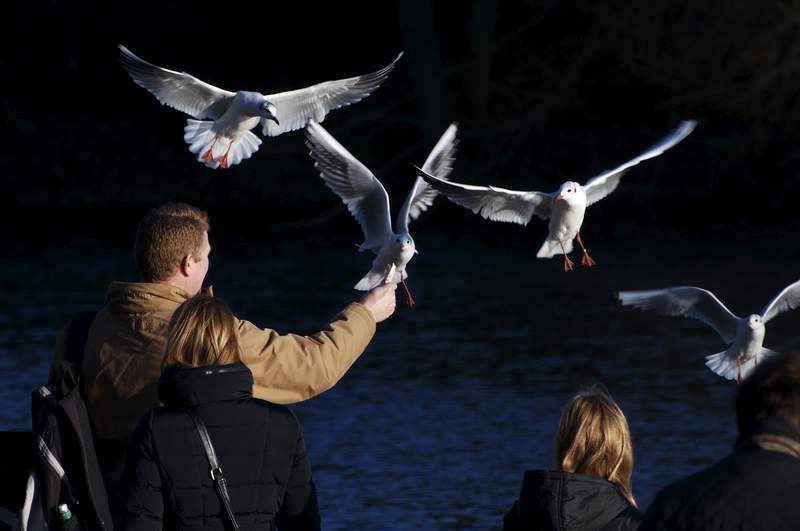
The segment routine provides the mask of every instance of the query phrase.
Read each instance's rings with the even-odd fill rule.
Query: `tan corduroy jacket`
[[[156,389],[169,319],[178,306],[190,296],[183,289],[163,284],[113,282],[108,289],[108,305],[97,314],[90,329],[84,357],[81,386],[94,427],[99,457],[109,491],[113,496],[120,479],[128,440],[141,417],[150,409],[159,405]],[[255,397],[282,404],[298,402],[319,394],[335,385],[361,354],[374,335],[376,324],[370,310],[358,303],[352,303],[334,317],[323,330],[311,336],[280,335],[273,330],[259,328],[247,321],[237,320],[243,348],[243,362],[252,371],[254,379],[253,393]],[[68,324],[58,337],[51,369],[51,380],[55,377],[64,357]]]

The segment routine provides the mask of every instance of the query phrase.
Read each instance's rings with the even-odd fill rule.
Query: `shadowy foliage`
[[[472,0],[458,4],[440,1],[350,2],[345,10],[336,5],[261,5],[231,0],[220,13],[217,4],[197,2],[80,3],[54,0],[13,5],[13,26],[4,36],[4,56],[0,61],[8,80],[0,102],[0,122],[5,138],[0,156],[5,211],[30,211],[51,205],[153,204],[176,199],[241,216],[257,231],[324,223],[328,216],[347,216],[316,174],[300,131],[266,139],[252,158],[228,170],[210,170],[195,160],[182,139],[186,115],[163,106],[131,81],[113,58],[117,41],[155,64],[191,74],[223,88],[275,92],[372,71],[384,65],[403,49],[406,55],[384,85],[362,103],[332,112],[324,122],[329,131],[385,183],[393,202],[401,203],[415,176],[410,164],[419,165],[451,120],[459,123],[460,144],[452,180],[550,192],[567,179],[581,182],[638,154],[684,119],[698,119],[698,129],[675,149],[630,171],[616,193],[596,206],[595,217],[636,222],[699,225],[714,223],[781,224],[796,218],[793,204],[798,201],[798,83],[800,79],[800,4],[783,0],[766,5],[740,0],[679,0],[643,2],[632,0]],[[452,216],[455,209],[437,206],[429,217]]]

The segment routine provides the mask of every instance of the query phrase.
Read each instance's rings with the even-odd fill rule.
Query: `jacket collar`
[[[584,474],[547,470],[529,470],[525,472],[518,505],[521,521],[528,523],[538,523],[546,530],[569,530],[593,528],[601,528],[630,506],[630,502],[623,496],[615,484],[602,478]],[[559,515],[569,515],[568,519]]]
[[[787,420],[772,418],[755,421],[748,431],[741,435],[734,448],[735,451],[756,448],[782,452],[800,458],[800,428]]]
[[[172,310],[189,298],[190,294],[180,288],[168,284],[112,282],[108,288],[107,297],[109,305],[116,311],[124,313],[140,313],[152,311],[154,305],[168,307]]]
[[[164,405],[190,407],[205,403],[226,400],[236,400],[252,398],[253,377],[251,372],[242,362],[226,365],[214,365],[198,367],[172,367],[163,373],[158,383],[157,388],[159,398]]]

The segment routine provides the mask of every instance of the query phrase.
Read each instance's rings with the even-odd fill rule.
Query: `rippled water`
[[[564,273],[560,259],[543,260],[534,258],[542,236],[536,229],[511,227],[495,236],[440,238],[416,234],[420,254],[411,262],[409,284],[417,304],[413,309],[401,306],[396,316],[381,325],[370,347],[335,388],[293,408],[300,418],[314,469],[326,529],[500,529],[502,517],[518,494],[524,469],[551,467],[552,440],[561,407],[580,384],[603,382],[628,415],[635,443],[634,493],[644,507],[662,485],[710,463],[728,451],[736,435],[731,404],[736,385],[713,374],[704,365],[703,356],[725,349],[714,330],[691,319],[658,317],[615,305],[613,291],[694,284],[711,290],[738,316],[758,311],[774,294],[798,278],[797,249],[766,234],[712,238],[663,231],[646,237],[634,228],[618,228],[603,237],[584,235],[599,266]],[[0,399],[0,429],[27,430],[30,391],[44,380],[57,330],[78,310],[102,306],[110,280],[135,280],[130,250],[103,250],[85,242],[72,242],[37,256],[0,257]],[[240,317],[283,332],[312,333],[358,293],[349,289],[369,267],[371,257],[352,248],[357,239],[314,235],[225,254],[212,236],[212,265],[208,280]],[[800,342],[799,311],[779,316],[769,323],[765,345],[772,348]]]

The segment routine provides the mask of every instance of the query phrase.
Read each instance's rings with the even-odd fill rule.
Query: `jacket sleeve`
[[[352,303],[334,317],[323,330],[311,336],[281,335],[271,329],[260,329],[248,321],[238,320],[238,327],[242,344],[244,364],[252,371],[254,379],[253,396],[278,404],[287,404],[306,400],[333,387],[362,353],[374,335],[376,324],[371,312],[364,306],[358,303]]]
[[[276,516],[277,527],[282,531],[318,531],[322,528],[315,485],[312,478],[311,465],[307,455],[302,433],[298,428],[293,462],[282,504]]]
[[[152,431],[153,411],[144,416],[134,432],[129,445],[122,481],[118,510],[114,522],[114,531],[161,531],[164,512],[164,507],[161,489],[161,479],[154,450]]]

